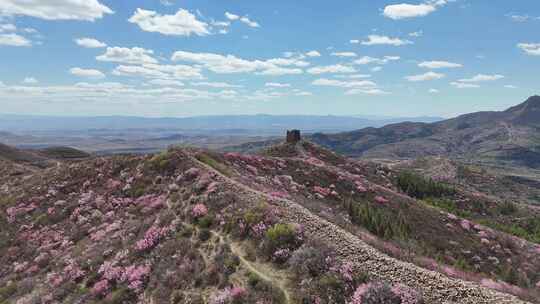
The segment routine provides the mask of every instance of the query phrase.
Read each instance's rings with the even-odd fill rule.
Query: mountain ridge
[[[434,123],[399,123],[385,126],[381,128],[368,128],[347,132],[332,134],[315,133],[309,138],[319,144],[345,154],[356,157],[381,158],[413,158],[439,155],[452,157],[499,161],[509,161],[536,168],[540,167],[540,136],[537,131],[540,124],[540,96],[533,96],[522,103],[503,111],[491,111],[471,113]]]

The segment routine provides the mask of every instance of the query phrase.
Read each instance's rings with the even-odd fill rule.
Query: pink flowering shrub
[[[362,284],[358,286],[348,304],[423,304],[424,302],[420,294],[416,291],[404,285],[400,284],[393,286],[383,283],[369,283],[365,284]]]
[[[380,283],[370,283],[368,284],[361,284],[355,291],[349,303],[347,304],[401,304],[401,298],[393,292],[390,286],[386,284]]]
[[[421,295],[415,290],[412,289],[405,285],[401,284],[397,284],[392,287],[392,292],[398,296],[401,300],[401,304],[419,304],[423,303],[423,299]]]
[[[155,247],[159,242],[160,239],[168,232],[168,228],[160,228],[155,226],[151,226],[146,232],[143,239],[137,241],[135,245],[135,249],[140,252],[146,251],[151,249]]]
[[[92,288],[91,292],[94,296],[99,297],[104,296],[108,293],[110,288],[109,281],[105,279],[98,281]]]
[[[206,216],[208,214],[208,210],[206,206],[203,204],[197,204],[192,208],[192,212],[191,213],[194,218],[198,218]]]
[[[212,304],[225,304],[240,303],[247,293],[245,289],[241,287],[235,287],[231,288],[226,288],[222,290],[216,292],[210,299],[209,303]]]
[[[381,196],[376,196],[375,198],[375,202],[382,204],[384,204],[389,202],[388,199],[385,198]]]

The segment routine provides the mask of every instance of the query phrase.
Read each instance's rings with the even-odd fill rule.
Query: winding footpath
[[[450,278],[440,273],[424,269],[415,265],[392,258],[380,252],[349,232],[330,222],[314,214],[299,204],[287,199],[278,199],[267,194],[253,189],[237,181],[222,174],[210,166],[192,157],[192,160],[203,168],[216,174],[218,180],[231,190],[245,197],[254,202],[264,199],[270,202],[280,209],[282,221],[299,224],[303,226],[307,236],[314,239],[319,239],[335,247],[339,259],[353,263],[356,270],[367,273],[372,278],[394,283],[403,283],[422,292],[426,303],[447,304],[524,304],[528,303],[508,294],[501,293],[481,286],[476,283]]]

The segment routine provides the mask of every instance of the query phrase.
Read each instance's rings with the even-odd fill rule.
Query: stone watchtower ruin
[[[289,130],[287,131],[287,135],[286,142],[289,143],[295,144],[300,141],[301,141],[301,134],[300,130]]]

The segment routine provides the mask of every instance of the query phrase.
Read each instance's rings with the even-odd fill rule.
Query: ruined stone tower
[[[300,130],[288,130],[287,133],[286,143],[292,143],[294,144],[300,141],[301,139],[301,134]]]

